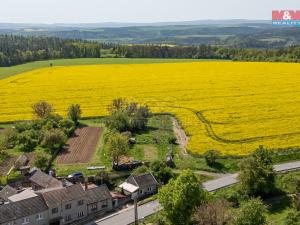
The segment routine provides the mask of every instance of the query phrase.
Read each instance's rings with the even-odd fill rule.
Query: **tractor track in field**
[[[186,107],[172,106],[167,105],[169,106],[165,106],[163,107],[173,108],[184,109],[189,111],[196,115],[199,120],[205,127],[206,132],[208,137],[218,142],[228,144],[238,144],[251,143],[263,140],[269,140],[277,138],[286,138],[288,137],[300,135],[300,132],[294,132],[282,134],[274,135],[270,135],[262,136],[252,137],[241,139],[231,140],[233,139],[228,139],[221,137],[215,133],[213,129],[212,124],[229,124],[227,123],[215,122],[207,120],[205,116],[203,115],[203,111],[201,111]]]
[[[222,143],[233,144],[237,144],[250,143],[262,140],[272,139],[279,138],[284,138],[297,135],[300,135],[300,132],[286,133],[287,134],[271,135],[263,136],[253,137],[241,139],[234,140],[228,139],[223,138],[217,135],[214,131],[210,122],[206,120],[201,111],[197,111],[196,113],[194,110],[194,112],[198,118],[204,125],[208,136],[214,140]]]

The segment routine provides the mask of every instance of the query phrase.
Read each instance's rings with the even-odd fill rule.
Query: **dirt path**
[[[185,132],[181,127],[178,122],[174,117],[173,119],[173,129],[175,134],[177,138],[177,140],[179,144],[182,151],[182,154],[186,156],[188,155],[186,147],[187,147],[188,142],[188,138],[186,134],[185,133]]]

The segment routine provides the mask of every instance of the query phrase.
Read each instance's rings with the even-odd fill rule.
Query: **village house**
[[[154,176],[150,173],[146,173],[141,175],[135,176],[131,175],[126,181],[119,186],[127,196],[136,192],[138,193],[137,197],[139,198],[143,198],[145,197],[156,193],[158,189],[158,183]]]
[[[113,205],[112,196],[109,191],[109,190],[106,185],[101,185],[101,186],[88,189],[86,191],[87,197],[88,195],[87,209],[89,215],[95,213],[99,213],[99,214],[103,213],[103,214],[113,209]]]
[[[0,204],[5,204],[3,203],[8,202],[8,198],[18,193],[18,191],[12,187],[8,185],[6,185],[0,192]]]
[[[48,175],[40,170],[36,170],[30,178],[29,180],[31,183],[32,189],[35,191],[41,190],[43,189],[54,188],[63,187],[62,182],[53,177],[49,175]]]
[[[47,206],[41,196],[35,196],[35,197],[22,200],[1,205],[0,206],[0,225],[48,225],[48,210]]]
[[[36,193],[41,195],[45,201],[47,206],[48,206],[49,222],[50,225],[67,224],[71,223],[74,221],[78,220],[87,216],[87,205],[88,197],[80,184],[76,184],[74,185],[65,187],[53,188],[42,190]]]

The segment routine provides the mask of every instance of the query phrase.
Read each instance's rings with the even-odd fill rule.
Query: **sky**
[[[113,22],[138,22],[142,23],[149,22],[160,22],[181,21],[200,20],[213,19],[217,20],[222,19],[252,19],[256,20],[265,19],[271,19],[271,10],[286,9],[300,10],[300,0],[0,0],[0,23],[90,23]]]

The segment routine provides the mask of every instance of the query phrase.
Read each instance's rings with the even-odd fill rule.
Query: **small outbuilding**
[[[141,198],[157,193],[158,187],[158,183],[152,173],[146,173],[141,175],[135,176],[131,175],[125,182],[118,186],[120,187],[126,195],[132,194],[136,192],[138,192],[138,198]]]

